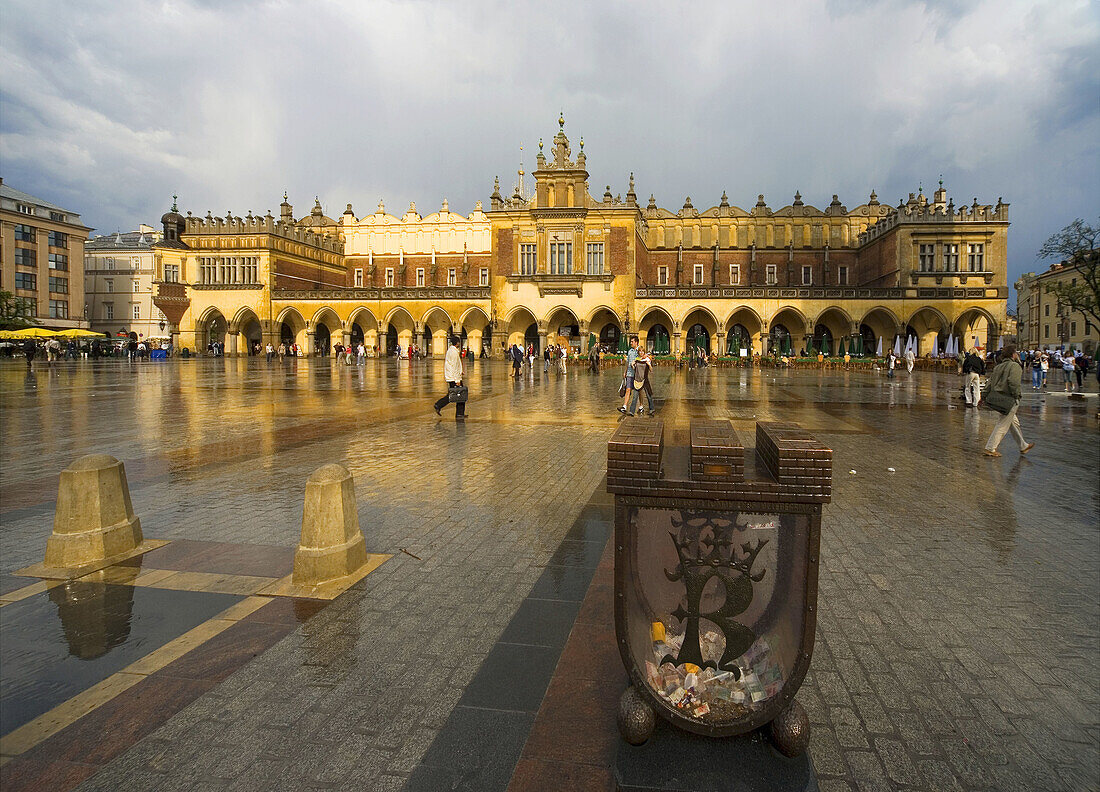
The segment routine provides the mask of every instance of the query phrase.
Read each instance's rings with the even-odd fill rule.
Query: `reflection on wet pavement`
[[[232,595],[160,590],[123,585],[70,581],[38,595],[0,609],[0,664],[4,670],[0,684],[0,734],[4,735],[102,680],[240,600]]]

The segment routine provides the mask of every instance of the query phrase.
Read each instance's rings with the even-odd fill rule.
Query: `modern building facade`
[[[85,242],[84,250],[85,297],[90,325],[93,330],[113,335],[120,331],[135,332],[141,338],[168,338],[166,317],[153,303],[153,245],[161,239],[163,233],[143,224],[137,231],[98,236]]]
[[[638,335],[644,345],[662,352],[701,348],[717,354],[765,353],[772,349],[860,343],[869,352],[901,335],[917,337],[920,355],[942,350],[949,335],[964,338],[967,346],[995,344],[1006,322],[1008,204],[955,206],[941,184],[930,199],[919,190],[893,208],[879,203],[875,194],[851,211],[835,197],[825,210],[804,203],[797,192],[791,204],[772,210],[761,194],[749,211],[730,203],[724,193],[718,205],[699,211],[688,197],[677,212],[637,201],[632,174],[625,197],[605,189],[601,199],[591,194],[582,138],[575,158],[561,118],[548,153],[540,142],[530,195],[521,169],[513,195],[504,197],[496,183],[486,212],[480,202],[469,215],[452,212],[444,199],[440,210],[421,217],[414,204],[399,218],[380,205],[374,213],[357,219],[350,204],[338,220],[325,215],[318,200],[309,215],[297,220],[285,195],[279,216],[206,218],[166,214],[164,239],[153,248],[158,295],[155,300],[173,324],[180,346],[202,347],[212,339],[227,336],[226,350],[243,351],[240,334],[250,340],[294,340],[311,352],[360,340],[382,353],[415,343],[441,356],[447,334],[463,335],[470,347],[499,353],[507,344],[560,342],[585,352],[593,339],[616,347],[624,335]]]
[[[34,307],[34,320],[38,324],[53,328],[89,327],[85,315],[83,249],[91,229],[81,223],[79,214],[52,204],[11,187],[0,180],[0,288],[22,298]]]
[[[1049,265],[1047,270],[1039,273],[1027,272],[1015,282],[1017,297],[1017,337],[1019,347],[1027,349],[1070,348],[1079,349],[1091,355],[1096,353],[1098,338],[1097,333],[1085,320],[1081,313],[1068,311],[1059,305],[1056,295],[1050,292],[1050,288],[1059,283],[1075,284],[1082,281],[1082,273],[1065,262]]]

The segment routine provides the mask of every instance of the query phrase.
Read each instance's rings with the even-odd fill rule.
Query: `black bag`
[[[448,395],[448,403],[466,403],[468,399],[468,387],[464,385],[454,385],[449,388]]]
[[[979,405],[995,411],[1001,414],[1007,414],[1016,404],[1016,400],[1010,395],[1001,391],[989,390],[982,398]]]
[[[627,378],[628,377],[624,376],[621,383],[619,387],[619,395],[621,398],[625,398],[627,391]]]

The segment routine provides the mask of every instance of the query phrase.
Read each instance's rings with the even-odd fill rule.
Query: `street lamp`
[[[163,332],[165,328],[166,324],[164,320],[159,321],[159,329]]]

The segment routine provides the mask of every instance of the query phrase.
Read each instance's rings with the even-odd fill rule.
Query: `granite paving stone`
[[[442,390],[441,360],[398,366],[383,360],[352,368],[317,359],[267,365],[262,358],[204,359],[132,366],[115,361],[62,363],[27,376],[21,363],[0,362],[0,573],[5,592],[15,585],[11,572],[42,560],[60,471],[83,453],[110,453],[125,462],[134,507],[147,537],[179,541],[161,554],[166,560],[197,553],[227,572],[282,575],[298,539],[305,480],[320,465],[336,461],[352,470],[367,550],[395,556],[341,596],[299,623],[292,610],[255,623],[286,627],[289,633],[224,679],[209,666],[213,686],[120,756],[105,755],[79,790],[214,789],[505,789],[517,765],[540,694],[522,687],[522,669],[553,670],[572,621],[610,630],[608,603],[592,613],[577,610],[587,588],[578,582],[603,553],[611,502],[603,491],[608,439],[617,425],[617,371],[511,378],[502,362],[469,360],[470,405],[465,425],[435,417],[430,405]],[[732,421],[747,461],[754,458],[755,421],[794,421],[833,450],[833,494],[823,516],[817,644],[803,696],[813,724],[811,748],[822,790],[903,789],[1100,789],[1100,544],[1096,540],[1100,470],[1095,409],[1025,390],[1020,414],[1024,433],[1037,447],[1023,458],[1007,438],[999,460],[979,454],[993,423],[991,413],[960,407],[958,376],[922,373],[889,381],[872,372],[660,368],[652,376],[665,425],[686,427],[692,417]],[[444,766],[448,752],[481,748],[437,739],[455,712],[511,746],[480,778],[457,777]],[[480,671],[499,669],[502,690],[470,688]],[[516,709],[506,722],[468,704],[478,700]],[[79,781],[88,766],[69,764],[55,771]],[[256,552],[221,556],[213,547],[254,546]],[[534,619],[503,634],[521,608]],[[107,409],[124,420],[88,420]]]

